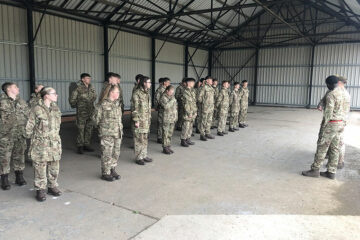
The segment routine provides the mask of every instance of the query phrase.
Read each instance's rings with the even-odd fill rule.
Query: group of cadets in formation
[[[36,200],[41,201],[46,201],[46,188],[49,195],[60,196],[61,192],[58,188],[59,162],[61,158],[62,149],[60,136],[61,112],[56,104],[58,96],[54,88],[37,85],[28,103],[19,97],[19,88],[15,83],[7,82],[2,85],[2,93],[0,97],[0,164],[1,186],[2,190],[9,190],[11,186],[8,178],[11,162],[15,172],[15,183],[20,186],[27,184],[22,174],[25,167],[25,158],[24,154],[27,148],[26,139],[30,139],[28,155],[33,164],[34,170],[34,184],[36,191]],[[211,129],[217,128],[217,136],[227,135],[226,124],[229,120],[229,131],[233,132],[248,126],[246,123],[249,93],[246,80],[235,83],[231,92],[229,80],[223,80],[219,89],[217,85],[218,81],[209,76],[196,82],[194,78],[184,78],[175,90],[169,78],[159,78],[159,86],[155,94],[155,108],[158,112],[157,141],[162,144],[164,154],[172,154],[171,142],[174,129],[181,131],[181,146],[188,147],[195,144],[191,139],[194,127],[200,135],[200,140],[205,141],[216,138],[211,134]],[[77,152],[81,154],[94,151],[90,146],[93,128],[97,128],[100,140],[101,150],[101,179],[108,181],[120,180],[120,176],[115,170],[120,153],[120,148],[123,136],[122,116],[124,112],[123,92],[120,86],[120,75],[113,73],[108,73],[99,97],[99,102],[95,104],[97,97],[95,89],[91,83],[91,76],[84,72],[70,96],[69,101],[71,107],[76,108],[76,125],[78,129],[77,142]],[[331,178],[335,177],[336,168],[342,168],[344,164],[344,138],[343,133],[346,122],[346,117],[350,107],[350,97],[344,86],[346,79],[338,76],[330,76],[325,80],[329,90],[321,101],[318,108],[324,111],[324,115],[319,134],[318,146],[314,161],[310,171],[304,171],[302,175],[316,177],[322,175]],[[151,78],[138,74],[135,78],[135,84],[132,92],[131,105],[131,129],[134,141],[135,163],[141,165],[154,161],[148,156],[147,150],[151,119]],[[326,156],[329,160],[327,172],[319,173],[319,169]]]

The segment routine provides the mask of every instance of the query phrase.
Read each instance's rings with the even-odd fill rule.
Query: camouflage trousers
[[[220,132],[225,132],[227,118],[228,114],[228,110],[226,109],[223,110],[219,112],[218,129],[217,131]]]
[[[199,130],[201,135],[210,134],[211,132],[212,119],[213,115],[213,111],[212,111],[208,113],[201,113],[201,115],[199,119]]]
[[[118,159],[120,155],[120,149],[122,140],[121,138],[117,138],[110,136],[103,136],[100,141],[101,149],[101,166],[102,174],[105,175],[109,175],[111,171],[110,172],[111,169],[116,167],[117,165]]]
[[[175,123],[163,123],[162,128],[162,134],[163,132],[162,138],[162,142],[163,142],[162,146],[165,147],[169,147],[171,146],[171,142],[174,130]]]
[[[163,134],[162,130],[163,120],[163,112],[159,111],[158,113],[157,124],[157,139],[162,139]]]
[[[230,129],[232,129],[236,127],[237,127],[238,123],[238,120],[239,116],[237,112],[235,113],[230,113],[229,126]]]
[[[194,121],[193,120],[189,121],[187,120],[183,120],[182,130],[181,135],[181,139],[183,139],[183,140],[191,138],[191,136],[192,134]]]
[[[57,187],[58,185],[57,181],[59,173],[59,161],[40,162],[34,161],[33,160],[34,174],[34,184],[35,190],[46,189],[47,186],[51,188]]]
[[[344,126],[343,122],[335,122],[333,123],[328,123],[324,128],[323,126],[319,133],[319,138],[317,144],[317,148],[316,153],[314,158],[314,162],[311,167],[311,169],[318,170],[321,166],[329,150],[329,159],[327,167],[329,172],[336,173],[339,157],[339,147],[340,137],[344,130]]]
[[[176,124],[176,128],[181,128],[183,120],[184,110],[182,106],[180,105],[179,104],[178,111],[178,120]]]
[[[21,137],[16,137],[0,136],[0,175],[6,174],[10,173],[10,167],[11,161],[15,171],[23,171],[25,167],[25,158],[24,154],[27,147],[26,140],[26,139],[20,136]]]
[[[77,146],[89,146],[91,142],[91,138],[93,129],[93,124],[91,118],[85,118],[77,117],[76,124],[78,129],[77,142]]]
[[[247,120],[247,115],[248,107],[246,106],[241,106],[240,112],[239,115],[239,124],[245,124]]]
[[[217,127],[218,125],[219,117],[218,113],[220,112],[218,110],[215,106],[213,116],[212,126]]]
[[[140,133],[135,130],[134,133],[134,143],[135,159],[137,160],[141,160],[147,157],[148,138],[148,133]]]

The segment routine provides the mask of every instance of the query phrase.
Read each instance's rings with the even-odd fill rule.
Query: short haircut
[[[213,77],[213,82],[218,81],[218,79],[214,78]]]
[[[83,73],[80,75],[80,79],[82,79],[86,77],[91,77],[91,75],[87,73]]]
[[[120,77],[120,75],[113,72],[108,72],[106,75],[106,80],[104,81],[109,82],[109,79],[113,77],[121,78]]]
[[[244,80],[240,83],[245,83],[249,81],[246,80]]]
[[[207,76],[206,75],[205,80],[212,79],[214,79],[210,76]]]
[[[159,78],[158,81],[159,83],[163,83],[164,82],[164,78]]]
[[[235,82],[234,85],[234,86],[239,85],[241,84],[239,82]]]
[[[4,82],[6,83],[2,84],[2,88],[1,86],[3,92],[6,93],[8,89],[9,88],[13,85],[17,85],[13,82]]]
[[[135,77],[136,82],[137,81],[140,81],[143,76],[142,74],[137,74]]]
[[[174,86],[172,85],[168,85],[170,86],[167,86],[165,90],[167,91],[174,90]]]
[[[170,81],[171,81],[169,77],[164,77],[163,80],[163,82]]]

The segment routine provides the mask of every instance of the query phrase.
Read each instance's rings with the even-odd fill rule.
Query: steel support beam
[[[208,75],[211,76],[212,74],[213,58],[213,50],[211,47],[208,51]]]
[[[35,65],[34,46],[33,25],[33,12],[31,4],[27,4],[27,25],[28,45],[28,52],[29,70],[30,90],[30,95],[33,91],[34,93],[36,82],[35,69]]]
[[[155,84],[156,64],[156,41],[155,37],[152,37],[151,40],[151,79],[152,85],[151,90],[152,96],[151,98],[152,106],[154,106],[155,88]]]
[[[189,54],[189,47],[187,43],[185,45],[184,52],[185,50],[184,56],[185,54],[184,63],[184,76],[187,77],[188,77],[188,73],[189,59],[188,60]]]
[[[311,106],[312,93],[313,77],[314,62],[314,58],[315,50],[316,45],[313,45],[311,51],[311,55],[310,72],[309,88],[308,91],[308,101],[307,108],[309,109]]]
[[[256,49],[255,57],[255,61],[254,78],[254,84],[253,99],[253,103],[251,104],[256,105],[257,92],[258,82],[258,70],[259,54],[259,49]]]
[[[106,79],[106,76],[109,71],[109,54],[108,37],[108,25],[105,24],[103,27],[103,37],[104,43],[103,41],[104,47],[104,76],[105,78],[103,79]]]

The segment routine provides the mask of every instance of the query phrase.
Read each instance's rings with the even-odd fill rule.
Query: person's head
[[[54,88],[50,87],[43,87],[40,92],[40,94],[41,98],[45,101],[56,102],[58,97],[58,96]]]
[[[120,84],[121,78],[121,76],[119,74],[115,73],[115,76],[117,84]]]
[[[208,85],[212,85],[213,81],[213,78],[211,76],[207,76],[205,79],[205,80]]]
[[[171,83],[170,78],[166,77],[164,77],[163,80],[163,85],[166,87],[170,86]]]
[[[138,84],[142,78],[144,76],[141,74],[137,74],[135,77],[135,82]]]
[[[193,88],[195,84],[195,79],[193,78],[186,78],[186,84],[187,88]]]
[[[215,78],[214,77],[212,84],[214,87],[217,87],[218,83],[218,80]]]
[[[247,80],[243,80],[241,83],[241,84],[243,88],[247,88],[248,85],[248,81]]]
[[[162,85],[164,80],[164,78],[159,78],[158,81],[159,85]]]
[[[91,77],[90,74],[86,73],[82,73],[80,76],[81,81],[86,85],[89,85],[91,81]]]
[[[35,90],[34,90],[36,94],[39,93],[44,86],[40,84],[35,86]]]
[[[229,80],[226,80],[222,81],[222,87],[226,89],[228,89],[230,85],[230,84]]]
[[[174,93],[174,86],[170,85],[166,87],[165,91],[168,96],[172,96]]]
[[[240,83],[239,82],[235,82],[234,85],[234,89],[239,89],[240,87]]]
[[[108,98],[110,101],[114,101],[118,99],[120,94],[120,91],[118,85],[112,85],[109,90],[108,97]]]
[[[19,93],[19,89],[17,85],[13,82],[7,82],[3,84],[2,85],[2,90],[5,94],[9,96],[9,97],[16,98],[16,97]]]
[[[106,80],[108,83],[113,85],[121,83],[120,82],[120,75],[112,72],[108,72],[110,73],[107,73],[106,78]]]
[[[331,75],[327,77],[325,81],[327,86],[329,90],[332,90],[336,88],[338,84],[339,79],[338,77],[334,75]]]
[[[347,83],[347,78],[343,76],[338,75],[334,75],[338,77],[338,86],[344,88]]]
[[[140,79],[139,86],[145,90],[146,90],[151,88],[151,79],[149,77],[145,76],[144,76]]]

